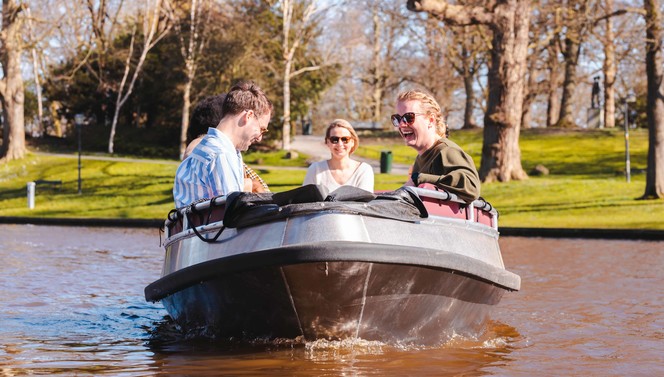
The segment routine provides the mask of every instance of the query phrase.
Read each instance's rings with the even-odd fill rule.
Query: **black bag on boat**
[[[232,193],[227,197],[226,206],[223,222],[225,227],[233,228],[244,227],[294,216],[304,215],[328,211],[339,213],[357,214],[361,215],[413,222],[428,217],[428,213],[418,195],[407,188],[401,188],[394,191],[381,193],[377,195],[358,188],[341,188],[323,197],[324,189],[315,185],[308,185],[292,190],[276,194],[270,193],[258,193],[238,192]]]
[[[341,186],[326,196],[325,201],[337,202],[344,201],[365,202],[369,202],[377,198],[373,193],[354,186]]]

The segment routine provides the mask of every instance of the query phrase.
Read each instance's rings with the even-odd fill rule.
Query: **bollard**
[[[383,150],[382,152],[381,150],[380,163],[380,173],[385,173],[389,174],[391,172],[392,164],[392,158],[393,160],[392,152],[388,150]]]
[[[27,185],[27,196],[28,206],[29,210],[34,208],[35,200],[35,189],[36,185],[35,182],[28,182]]]

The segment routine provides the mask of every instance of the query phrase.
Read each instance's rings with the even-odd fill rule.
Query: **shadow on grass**
[[[631,209],[636,205],[646,205],[649,203],[635,203],[635,201],[614,202],[608,202],[604,203],[595,201],[584,201],[580,202],[574,202],[556,203],[552,202],[548,203],[532,204],[525,206],[502,206],[499,212],[503,215],[518,213],[531,213],[540,212],[548,210],[564,211],[597,209],[599,212],[603,209],[610,208],[614,209],[618,207],[628,207]]]

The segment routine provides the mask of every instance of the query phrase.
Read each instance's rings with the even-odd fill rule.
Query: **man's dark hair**
[[[200,101],[193,109],[187,134],[187,141],[188,143],[202,134],[206,134],[209,127],[215,128],[223,117],[223,105],[225,94],[216,95],[207,97]]]
[[[223,104],[223,108],[222,110],[224,114],[235,115],[247,110],[251,110],[255,112],[257,116],[262,116],[272,113],[273,108],[272,104],[263,91],[258,85],[251,81],[241,81],[236,83],[227,94]]]

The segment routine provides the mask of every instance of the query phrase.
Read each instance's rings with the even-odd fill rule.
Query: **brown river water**
[[[493,313],[485,333],[478,339],[453,339],[449,344],[434,348],[398,348],[374,342],[288,342],[244,345],[185,339],[177,332],[161,305],[144,302],[143,288],[159,277],[163,255],[157,230],[16,225],[0,225],[0,376],[43,375],[81,376],[88,375],[146,376],[157,375],[203,376],[214,375],[333,376],[664,376],[664,242],[503,237],[500,242],[505,264],[522,278],[522,291],[506,294]]]

